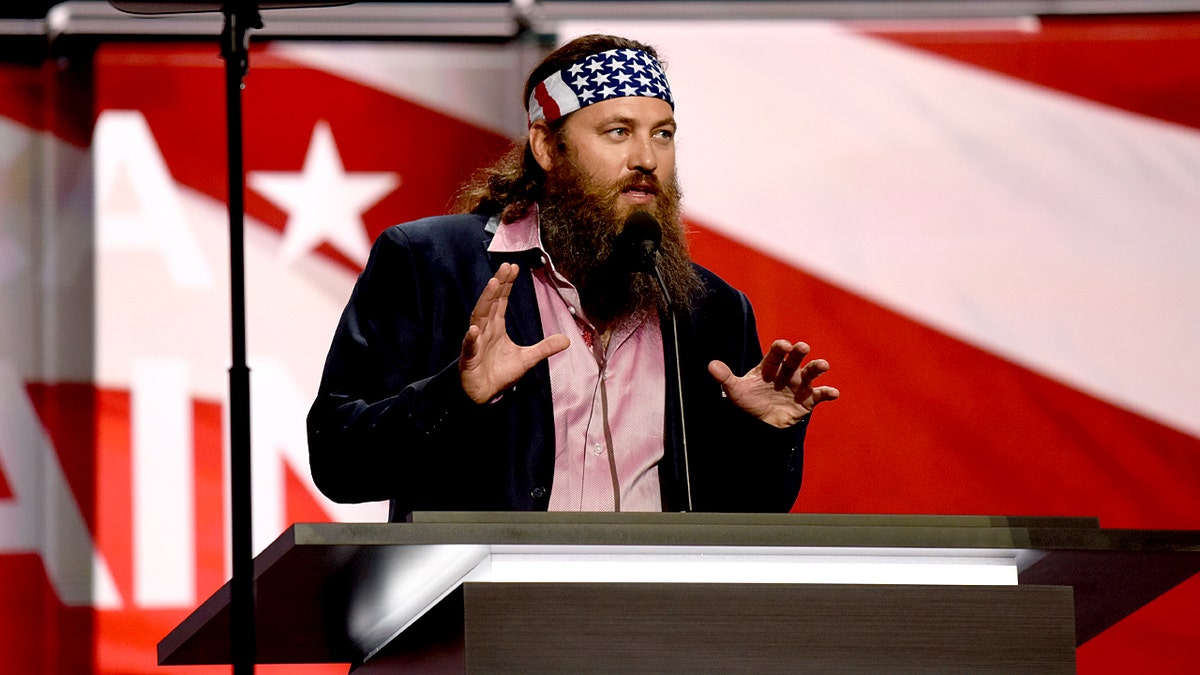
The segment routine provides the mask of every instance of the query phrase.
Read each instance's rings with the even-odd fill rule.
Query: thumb
[[[547,358],[564,350],[569,346],[570,342],[569,338],[561,334],[554,334],[527,348],[527,353],[531,359],[531,363],[536,364]]]
[[[730,367],[720,360],[713,360],[708,365],[708,370],[715,380],[723,386],[731,384],[735,377]]]

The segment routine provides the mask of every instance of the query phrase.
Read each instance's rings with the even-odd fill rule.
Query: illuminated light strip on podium
[[[989,550],[945,550],[913,549],[899,553],[894,549],[780,547],[717,547],[547,546],[492,546],[490,555],[464,581],[476,582],[635,583],[922,584],[927,585],[1018,585],[1016,552]]]
[[[391,558],[369,571],[374,580],[359,587],[373,589],[370,595],[358,596],[350,604],[349,633],[368,659],[463,583],[697,583],[1007,585],[1018,585],[1017,551],[990,549],[895,549],[843,547],[753,547],[590,545],[472,545],[446,544],[394,549]]]

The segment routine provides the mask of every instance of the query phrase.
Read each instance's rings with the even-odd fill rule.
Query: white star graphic
[[[247,173],[248,185],[289,213],[279,256],[286,262],[294,262],[315,249],[326,241],[356,263],[365,264],[370,246],[361,214],[400,185],[400,177],[390,172],[345,172],[328,122],[321,120],[315,125],[301,172],[256,171]]]

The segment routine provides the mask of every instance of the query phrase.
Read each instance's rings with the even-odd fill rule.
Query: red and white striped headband
[[[673,98],[661,64],[645,51],[630,49],[615,49],[587,56],[568,67],[553,73],[533,89],[527,105],[530,125],[539,120],[551,122],[586,106],[613,98],[636,96],[660,98],[674,107]]]

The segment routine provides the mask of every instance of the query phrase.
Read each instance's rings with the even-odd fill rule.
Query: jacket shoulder
[[[712,271],[698,264],[692,263],[702,283],[703,289],[697,301],[697,309],[713,311],[736,309],[738,311],[748,311],[750,303],[746,295]]]
[[[464,244],[490,240],[492,234],[485,229],[489,220],[488,216],[475,214],[455,214],[423,218],[389,227],[379,235],[377,242],[389,242],[407,245],[426,246],[460,243]]]

